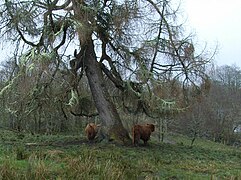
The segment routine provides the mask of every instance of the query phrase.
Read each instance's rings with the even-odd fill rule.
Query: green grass
[[[25,134],[24,137],[9,131],[2,131],[0,134],[2,141],[0,141],[0,179],[104,179],[112,180],[121,179],[196,179],[241,179],[241,150],[198,138],[193,147],[190,147],[191,140],[185,136],[175,135],[171,135],[167,136],[169,143],[157,143],[154,137],[147,147],[128,147],[112,144],[101,143],[91,144],[87,143],[84,137],[70,136],[33,136]],[[25,143],[37,143],[28,145]]]

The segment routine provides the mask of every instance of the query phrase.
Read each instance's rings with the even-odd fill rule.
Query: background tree
[[[190,100],[189,86],[195,87],[197,91],[201,90],[197,84],[206,78],[205,69],[210,60],[195,52],[191,36],[183,37],[182,25],[177,23],[177,10],[173,2],[164,0],[157,1],[147,0],[140,1],[134,0],[126,1],[93,0],[89,1],[81,0],[42,0],[38,1],[4,0],[1,5],[1,38],[7,37],[17,47],[14,55],[16,68],[14,78],[8,80],[7,88],[3,88],[2,94],[12,94],[13,98],[7,104],[9,112],[15,116],[19,125],[23,126],[23,120],[30,119],[39,125],[44,121],[47,127],[54,127],[58,118],[69,119],[68,111],[76,115],[76,107],[80,102],[83,82],[88,84],[87,92],[91,93],[90,102],[93,102],[100,120],[106,128],[106,134],[109,138],[125,142],[130,140],[128,132],[124,127],[113,99],[109,83],[111,82],[123,103],[123,107],[136,112],[141,111],[149,115],[153,112],[150,106],[155,98],[177,100],[180,106],[187,106]],[[174,96],[170,93],[165,96],[157,96],[153,91],[156,86],[164,87],[163,83],[180,81],[182,85],[182,93]],[[127,100],[130,93],[135,100],[136,106]],[[71,49],[75,49],[74,58],[69,57]],[[64,123],[60,123],[59,129],[64,129]],[[175,89],[175,83],[170,87]],[[90,116],[89,111],[85,116]]]
[[[239,126],[240,122],[240,100],[241,96],[240,92],[241,74],[240,68],[234,65],[232,66],[225,66],[217,67],[216,71],[212,78],[213,78],[213,87],[211,88],[210,97],[211,101],[216,103],[212,103],[216,113],[217,123],[215,126],[219,129],[217,140],[221,140],[225,143],[231,143],[235,140],[231,138],[235,137],[234,136],[234,132],[235,128]]]
[[[235,66],[220,66],[222,67],[217,67],[210,73],[210,89],[207,93],[202,95],[201,98],[197,98],[191,105],[189,109],[180,116],[178,116],[177,121],[178,125],[176,125],[177,131],[191,136],[195,135],[207,138],[214,141],[221,142],[227,144],[232,144],[235,142],[239,141],[239,137],[237,133],[235,133],[236,129],[240,127],[240,79],[240,69]]]

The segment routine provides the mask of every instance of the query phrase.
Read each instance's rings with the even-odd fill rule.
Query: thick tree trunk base
[[[114,140],[115,142],[124,144],[125,145],[131,145],[132,140],[131,139],[128,132],[125,128],[121,128],[121,127],[117,125],[118,126],[113,127],[109,130],[110,138]]]
[[[110,142],[119,144],[124,145],[131,145],[132,140],[131,139],[127,130],[123,128],[118,127],[120,126],[114,126],[116,127],[111,127],[108,131],[107,127],[101,127],[101,128],[98,134],[97,141],[98,142]]]

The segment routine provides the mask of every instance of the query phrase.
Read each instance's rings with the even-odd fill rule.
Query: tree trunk
[[[105,86],[104,81],[103,74],[101,70],[101,66],[97,60],[96,55],[94,49],[94,45],[92,40],[90,36],[86,42],[87,44],[83,47],[81,48],[85,48],[85,56],[84,63],[86,68],[85,69],[86,74],[92,95],[93,98],[98,112],[101,120],[103,124],[107,129],[107,131],[108,135],[111,140],[116,140],[120,142],[127,143],[131,143],[128,131],[124,128],[119,115],[115,106],[111,99],[111,98]]]
[[[94,102],[102,122],[102,126],[106,127],[106,134],[108,134],[108,138],[111,139],[116,140],[120,142],[127,143],[131,142],[128,131],[124,127],[122,123],[116,108],[105,86],[104,80],[101,68],[96,56],[93,42],[92,37],[94,27],[92,27],[92,22],[95,22],[94,18],[96,14],[90,10],[87,6],[83,0],[78,1],[72,0],[72,6],[74,13],[74,19],[82,25],[77,26],[77,31],[79,39],[81,45],[81,49],[80,53],[76,57],[78,67],[75,67],[77,70],[80,66],[85,69],[86,74]]]

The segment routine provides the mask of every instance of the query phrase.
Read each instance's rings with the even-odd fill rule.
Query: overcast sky
[[[231,65],[235,64],[241,68],[241,0],[229,0],[231,1],[223,0],[183,0],[182,8],[187,16],[187,23],[197,36],[200,43],[205,43],[206,41],[208,48],[213,49],[217,43],[219,47],[218,54],[215,59],[216,65]]]

